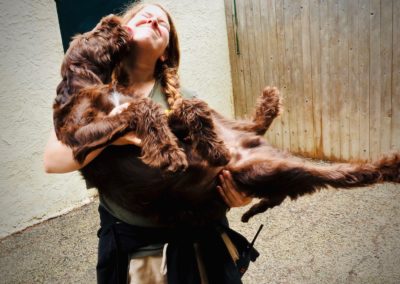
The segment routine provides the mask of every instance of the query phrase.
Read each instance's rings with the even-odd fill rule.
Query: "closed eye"
[[[165,27],[169,32],[170,27],[169,23],[162,18],[157,18],[158,23],[162,26]],[[143,17],[147,19],[151,17],[152,17],[154,16],[150,13],[145,11],[142,15]]]

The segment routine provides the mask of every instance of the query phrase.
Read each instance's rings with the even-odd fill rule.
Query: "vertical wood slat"
[[[241,96],[244,90],[243,76],[240,75],[240,71],[239,60],[236,60],[236,40],[235,38],[236,34],[236,30],[235,23],[233,2],[230,0],[225,0],[226,18],[226,22],[228,33],[228,42],[229,54],[231,65],[232,84],[234,109],[235,113],[244,113],[245,111],[244,105],[245,105],[243,96]]]
[[[369,117],[370,123],[370,133],[369,137],[370,143],[370,156],[376,158],[376,156],[379,152],[380,148],[380,130],[381,100],[380,96],[381,88],[381,61],[380,54],[381,56],[380,45],[381,41],[380,34],[380,0],[371,0],[370,5],[370,72],[370,113]]]
[[[294,87],[293,56],[294,52],[293,47],[293,8],[292,1],[285,0],[287,1],[283,1],[284,9],[284,30],[285,40],[284,45],[285,51],[284,66],[286,66],[284,73],[286,83],[286,104],[287,110],[286,114],[289,118],[289,122],[287,126],[289,130],[290,138],[290,151],[295,152],[299,152],[298,133],[297,125],[296,108],[295,98],[294,95],[295,91]]]
[[[281,94],[283,98],[285,112],[282,116],[281,120],[282,134],[281,132],[282,140],[282,144],[281,148],[285,150],[290,150],[290,130],[288,110],[289,106],[289,100],[287,96],[288,92],[289,92],[287,87],[289,84],[287,77],[286,67],[285,62],[287,52],[285,46],[285,31],[284,27],[285,25],[284,0],[275,0],[276,21],[277,41],[278,64],[279,84],[278,86],[281,90]]]
[[[314,137],[313,144],[314,148],[314,152],[313,157],[323,157],[323,153],[322,126],[322,109],[323,101],[322,103],[321,84],[321,43],[319,33],[321,20],[320,19],[320,5],[319,0],[311,0],[310,7],[310,45],[311,67],[312,98],[312,102],[313,106],[312,111]]]
[[[273,79],[272,72],[274,67],[272,66],[270,61],[268,57],[271,57],[273,53],[271,34],[273,30],[273,26],[270,26],[269,23],[272,17],[273,13],[268,13],[268,9],[266,5],[266,1],[260,0],[256,0],[252,2],[254,2],[253,13],[254,17],[257,21],[258,29],[254,37],[258,39],[257,54],[258,64],[260,76],[260,87],[256,91],[259,95],[262,89],[267,85],[271,83]],[[266,136],[268,140],[271,144],[277,145],[276,136],[276,130],[273,126],[268,131]]]
[[[302,153],[306,152],[305,144],[306,146],[305,131],[305,113],[303,99],[303,95],[304,93],[302,81],[303,81],[303,61],[302,38],[301,6],[301,2],[297,0],[291,2],[292,8],[292,15],[293,49],[292,68],[293,88],[293,92],[292,96],[294,103],[292,114],[296,117],[290,123],[296,126],[295,127],[294,135],[297,140],[297,151],[295,152]]]
[[[400,26],[400,1],[392,0],[245,0],[236,0],[239,7],[239,29],[242,55],[231,56],[232,74],[241,79],[233,79],[233,84],[238,84],[235,101],[244,105],[239,115],[250,112],[256,98],[261,91],[263,85],[278,85],[284,97],[284,114],[276,120],[267,137],[271,143],[285,149],[312,157],[344,160],[351,159],[369,159],[400,148]],[[231,0],[225,0],[227,9],[232,7]],[[227,23],[230,16],[227,12]],[[241,108],[235,107],[236,112]]]
[[[393,24],[392,28],[393,36],[392,61],[392,109],[391,132],[391,149],[400,149],[400,85],[400,1],[393,0],[393,5],[392,14]]]
[[[339,38],[339,22],[338,1],[328,1],[328,14],[329,32],[330,36],[329,41],[329,84],[328,95],[330,99],[329,110],[329,116],[327,120],[329,121],[330,154],[333,158],[338,159],[340,158],[340,120],[338,104],[339,104],[339,98],[342,87],[339,77],[339,50],[338,46]]]
[[[341,87],[338,91],[337,111],[339,115],[339,129],[340,135],[338,136],[340,141],[340,152],[339,156],[341,160],[347,160],[350,156],[350,145],[349,113],[349,104],[352,99],[349,93],[349,68],[350,70],[349,61],[349,25],[348,21],[349,1],[345,0],[339,0],[338,7],[338,21],[339,19],[338,27],[339,31],[338,46],[338,60],[337,64],[338,70],[338,83]]]
[[[380,131],[379,135],[380,139],[380,146],[379,153],[388,153],[390,150],[390,139],[392,103],[392,88],[391,84],[392,78],[391,67],[392,63],[392,45],[393,47],[392,36],[393,32],[392,27],[393,20],[392,15],[393,6],[392,0],[382,0],[380,5],[381,11],[380,31],[381,39],[380,45],[381,71],[381,104],[380,127]]]
[[[264,84],[271,86],[279,86],[279,74],[281,71],[282,65],[279,56],[281,52],[278,53],[278,35],[277,22],[276,7],[275,0],[270,1],[266,1],[260,0],[260,11],[262,16],[261,21],[262,31],[266,36],[262,37],[268,41],[263,43],[263,48],[266,52],[266,56],[264,56],[265,63],[264,67],[266,71],[264,78]],[[281,117],[278,117],[270,129],[270,136],[275,136],[269,141],[274,141],[273,143],[279,147],[283,147],[282,134],[282,124]]]
[[[359,23],[358,46],[359,53],[358,54],[359,68],[360,88],[361,96],[359,101],[360,109],[360,122],[359,126],[360,132],[360,144],[359,155],[360,159],[366,160],[369,159],[369,133],[370,129],[369,124],[369,107],[370,103],[369,99],[370,85],[369,77],[370,71],[370,31],[369,26],[370,8],[369,1],[361,0],[359,8],[360,12],[360,16],[358,19]]]
[[[329,27],[327,19],[328,19],[328,1],[321,1],[320,6],[320,33],[319,33],[321,44],[321,80],[322,114],[322,118],[321,122],[322,128],[322,157],[331,157],[331,144],[329,132],[330,130],[330,118],[328,117],[329,113],[330,98],[329,91],[329,82],[330,78],[329,74]]]
[[[241,22],[243,22],[238,5],[234,5],[236,6],[232,8],[235,13],[235,36],[237,36],[237,42],[235,41],[238,49],[237,60],[237,65],[239,80],[241,95],[240,94],[241,100],[241,104],[239,110],[235,115],[242,116],[246,113],[247,109],[247,101],[246,97],[247,92],[246,87],[246,80],[249,77],[245,69],[245,60],[244,60],[246,52],[244,49],[244,45],[246,44],[247,38],[242,36],[243,32],[242,31],[243,27],[241,27]],[[229,0],[227,1],[233,1]]]
[[[249,100],[248,106],[252,109],[255,105],[255,101],[256,97],[259,94],[260,84],[261,86],[259,77],[260,76],[258,68],[258,62],[263,59],[257,58],[256,38],[254,37],[256,26],[255,21],[253,13],[253,3],[256,1],[244,1],[244,5],[246,18],[246,30],[248,41],[248,50],[249,54],[248,58],[251,81]]]
[[[302,93],[304,97],[302,100],[303,102],[303,109],[304,117],[303,124],[304,122],[303,133],[303,140],[305,144],[305,153],[311,153],[311,155],[315,156],[315,150],[313,138],[314,136],[313,111],[312,113],[313,105],[312,77],[311,62],[312,64],[311,55],[311,49],[310,28],[310,5],[309,0],[302,0],[300,10],[301,8],[301,24],[302,46],[303,60],[302,64],[303,68],[303,74],[302,78],[303,82],[303,86]]]
[[[360,11],[359,6],[359,2],[364,0],[355,0],[353,1],[349,1],[348,17],[349,23],[349,77],[349,88],[348,95],[351,99],[349,101],[349,124],[348,124],[350,136],[349,151],[349,158],[354,159],[359,158],[360,144],[360,110],[358,102],[361,98],[360,86],[359,67],[359,53],[358,36],[360,27],[359,24]]]

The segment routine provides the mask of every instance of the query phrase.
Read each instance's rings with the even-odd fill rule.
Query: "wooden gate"
[[[236,117],[240,117],[251,112],[257,97],[265,85],[273,85],[278,87],[283,95],[285,111],[268,132],[267,137],[272,144],[284,149],[310,157],[335,160],[364,159],[375,158],[381,154],[400,149],[400,1],[395,0],[225,0],[226,14]]]

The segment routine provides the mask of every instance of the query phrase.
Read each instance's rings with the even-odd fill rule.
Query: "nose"
[[[156,17],[153,17],[149,18],[147,22],[151,24],[156,27],[158,26],[158,19]]]

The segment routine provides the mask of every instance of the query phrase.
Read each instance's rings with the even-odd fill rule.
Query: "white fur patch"
[[[115,106],[119,106],[120,104],[120,99],[122,95],[122,94],[116,91],[113,91],[111,94],[111,99],[113,103]]]

